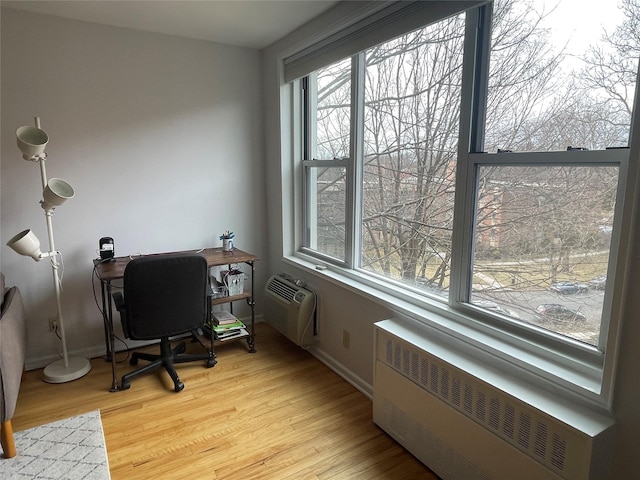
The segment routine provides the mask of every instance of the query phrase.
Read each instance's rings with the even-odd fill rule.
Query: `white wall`
[[[280,118],[280,112],[288,112],[292,108],[287,89],[282,86],[282,75],[278,68],[282,58],[322,36],[358,10],[362,2],[340,5],[266,50],[263,57],[265,77],[265,118],[268,212],[271,223],[269,234],[269,269],[273,271],[286,271],[307,281],[319,295],[320,303],[318,314],[319,334],[314,352],[364,391],[371,388],[373,355],[372,326],[375,321],[394,315],[374,298],[337,286],[324,275],[319,275],[312,269],[302,269],[285,261],[282,253],[293,253],[293,226],[287,223],[287,215],[301,200],[288,190],[287,184],[294,175],[301,175],[292,165],[291,157],[290,126]],[[640,457],[637,453],[637,445],[640,438],[640,381],[637,373],[640,362],[640,323],[636,318],[640,309],[640,269],[634,267],[640,266],[640,246],[636,240],[636,251],[632,258],[628,289],[622,297],[626,298],[625,313],[616,375],[617,381],[614,396],[614,414],[617,420],[618,432],[610,478],[615,479],[637,478],[640,470]],[[343,330],[351,332],[351,345],[347,350],[342,344]],[[639,222],[635,221],[636,238],[640,238]],[[633,161],[640,161],[638,144]]]
[[[46,260],[38,263],[16,254],[5,245],[9,238],[25,228],[32,228],[48,251],[45,217],[38,203],[42,196],[38,164],[22,160],[14,135],[20,125],[33,125],[33,116],[38,115],[49,137],[47,171],[49,178],[62,177],[74,187],[76,196],[57,209],[53,217],[56,247],[64,257],[63,308],[69,351],[87,354],[104,351],[103,322],[92,291],[92,266],[100,236],[113,236],[117,255],[171,251],[222,245],[218,237],[226,228],[236,232],[236,247],[265,257],[265,229],[261,77],[259,51],[62,19],[2,8],[1,111],[1,267],[9,284],[19,286],[24,296],[28,325],[28,367],[41,366],[56,358],[60,343],[48,329],[48,318],[56,314],[51,268]],[[266,274],[258,261],[258,285],[264,285]]]

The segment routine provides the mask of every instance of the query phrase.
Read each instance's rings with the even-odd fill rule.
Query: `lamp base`
[[[87,374],[91,369],[91,365],[88,359],[76,357],[68,357],[68,366],[65,366],[64,359],[61,359],[54,362],[45,367],[43,374],[43,380],[48,383],[63,383],[75,380]]]

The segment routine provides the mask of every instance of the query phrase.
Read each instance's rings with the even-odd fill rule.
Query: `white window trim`
[[[376,280],[370,276],[332,264],[320,262],[314,257],[300,251],[292,255],[285,255],[284,261],[360,296],[381,305],[399,315],[418,322],[446,343],[453,343],[458,348],[467,348],[471,354],[484,363],[526,378],[531,383],[547,389],[563,392],[564,396],[587,406],[596,408],[604,412],[609,411],[610,407],[602,394],[602,367],[597,363],[572,359],[560,352],[550,350],[549,345],[533,343],[527,340],[528,350],[521,347],[525,340],[497,327],[478,322],[484,313],[470,306],[468,315],[437,301],[431,301],[421,296]]]
[[[551,348],[544,342],[537,343],[491,325],[477,322],[476,316],[482,317],[485,313],[471,306],[455,309],[436,301],[425,300],[423,296],[412,294],[357,271],[322,261],[318,256],[305,253],[303,246],[302,218],[303,192],[301,109],[299,81],[281,85],[281,103],[292,108],[282,110],[289,116],[282,120],[284,145],[291,145],[290,155],[283,154],[283,171],[292,173],[283,177],[283,199],[286,195],[294,200],[288,212],[283,206],[283,260],[304,270],[309,274],[315,275],[420,323],[447,340],[467,345],[483,361],[523,376],[532,383],[557,392],[568,399],[605,412],[611,412],[613,400],[612,394],[615,377],[623,302],[627,288],[628,266],[623,260],[630,250],[635,214],[634,202],[640,195],[640,182],[636,178],[638,174],[638,161],[631,162],[630,158],[636,158],[640,149],[640,112],[635,108],[632,134],[633,142],[620,164],[620,181],[618,199],[622,205],[617,216],[611,250],[612,261],[614,277],[614,287],[606,298],[604,307],[610,314],[606,356],[593,352],[590,358],[570,358],[564,351]],[[640,81],[636,86],[636,107],[639,103],[640,86]],[[582,344],[568,340],[579,348]],[[476,154],[467,154],[471,160]]]

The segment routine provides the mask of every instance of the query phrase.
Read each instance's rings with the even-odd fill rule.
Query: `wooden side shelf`
[[[102,311],[105,334],[106,358],[111,361],[112,378],[111,393],[121,390],[117,377],[115,352],[114,348],[115,336],[113,332],[112,291],[112,282],[123,278],[126,266],[135,257],[131,256],[115,257],[111,262],[103,262],[99,259],[93,259],[95,275],[100,279],[101,287]],[[253,294],[255,286],[255,262],[259,260],[257,256],[235,248],[230,252],[223,251],[220,247],[186,251],[190,253],[197,253],[205,258],[209,267],[244,263],[250,266],[251,270],[250,279],[250,289],[238,295],[210,299],[210,306],[232,303],[237,301],[246,300],[251,310],[251,317],[247,327],[248,335],[235,338],[246,338],[249,353],[255,353],[254,333],[255,321],[255,304]],[[203,336],[197,340],[206,348],[210,348],[213,355],[213,345],[226,342],[212,342],[207,338]]]
[[[211,306],[218,305],[233,302],[244,299],[252,299],[252,293],[246,291],[239,295],[228,296],[217,298],[211,298]]]
[[[219,346],[225,344],[230,343],[236,340],[247,339],[252,334],[248,333],[241,336],[234,337],[225,341],[218,340],[214,340],[214,346]],[[204,335],[194,335],[197,340],[204,349],[209,349],[211,344],[209,337],[203,334]]]

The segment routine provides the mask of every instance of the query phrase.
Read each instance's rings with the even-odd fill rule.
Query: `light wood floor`
[[[218,365],[208,370],[203,363],[183,364],[177,367],[185,388],[181,393],[174,393],[167,373],[153,373],[133,380],[130,390],[110,393],[110,364],[103,359],[92,359],[92,372],[81,379],[64,384],[51,385],[41,381],[42,371],[28,371],[23,380],[13,425],[14,432],[100,408],[104,428],[112,479],[207,479],[241,480],[257,479],[292,480],[317,479],[434,480],[438,478],[372,422],[372,404],[367,398],[307,352],[295,346],[265,323],[256,328],[256,354],[247,354],[244,341],[236,341],[217,347]],[[119,353],[118,375],[131,369],[123,353]],[[202,348],[193,343],[188,350]]]

